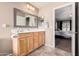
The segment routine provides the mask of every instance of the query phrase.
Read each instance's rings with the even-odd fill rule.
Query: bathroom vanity
[[[27,55],[41,46],[44,45],[45,41],[45,32],[44,27],[41,29],[37,28],[40,27],[38,25],[40,21],[39,20],[38,16],[33,15],[18,9],[14,8],[14,28],[12,29],[12,33],[11,37],[13,42],[12,45],[13,43],[13,54],[17,56],[22,56]]]
[[[27,55],[31,52],[35,50],[41,46],[44,45],[45,41],[44,42],[45,38],[45,32],[43,31],[38,31],[36,32],[26,32],[18,33],[16,37],[15,35],[13,41],[12,39],[13,43],[13,54],[18,56],[22,56]]]

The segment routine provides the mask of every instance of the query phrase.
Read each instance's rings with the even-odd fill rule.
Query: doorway
[[[73,17],[75,14],[76,13],[72,11],[75,11],[75,3],[68,3],[68,4],[55,8],[53,12],[54,16],[54,26],[55,24],[54,32],[55,30],[54,34],[54,38],[53,42],[54,40],[53,44],[54,42],[54,47],[65,51],[71,53],[73,55],[75,55],[75,34],[72,32],[75,32],[75,17]]]

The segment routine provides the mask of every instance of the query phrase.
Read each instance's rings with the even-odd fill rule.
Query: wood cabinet
[[[43,45],[44,43],[44,32],[39,32],[39,38],[38,36],[39,39],[39,43],[38,41],[39,46]]]
[[[19,55],[24,55],[28,53],[28,39],[27,41],[26,37],[22,38],[19,38],[19,45],[18,50],[19,48],[18,52],[19,50]]]
[[[39,37],[38,32],[34,32],[34,49],[38,48],[39,47],[38,44],[38,35]]]
[[[28,39],[28,52],[31,52],[33,49],[33,38],[31,37],[26,38]]]
[[[16,55],[20,56],[25,55],[26,55],[31,52],[35,49],[45,44],[44,43],[45,32],[30,32],[28,33],[21,33],[17,35],[19,35],[18,38],[13,40],[13,54]]]

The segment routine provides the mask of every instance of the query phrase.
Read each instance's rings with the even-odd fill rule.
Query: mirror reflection
[[[38,25],[37,20],[37,16],[29,14],[30,13],[26,13],[18,9],[14,9],[14,27],[37,27],[38,26],[37,23]]]

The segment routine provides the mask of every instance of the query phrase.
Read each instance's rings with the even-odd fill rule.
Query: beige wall
[[[22,3],[18,2],[20,3],[0,3],[0,35],[1,33],[0,38],[10,38],[10,30],[13,26],[13,19],[14,21],[13,14],[13,8],[18,8],[26,11],[27,12],[34,14],[38,14],[36,12],[32,12],[27,10],[26,7],[26,3]],[[4,28],[6,29],[2,28],[2,24],[7,24],[11,26],[8,28]]]
[[[41,8],[39,12],[39,16],[44,16],[44,20],[47,20],[49,24],[49,27],[46,31],[46,42],[45,40],[46,46],[53,46],[54,45],[52,41],[53,41],[54,37],[53,38],[54,34],[53,31],[54,33],[54,26],[55,28],[54,24],[53,13],[53,8],[55,8],[65,4],[68,4],[66,3],[52,3],[48,5],[43,7],[44,8]]]
[[[1,1],[0,6],[0,52],[6,52],[4,51],[9,52],[10,52],[12,46],[11,45],[11,41],[10,37],[11,33],[11,29],[13,28],[13,19],[14,21],[13,12],[13,8],[18,8],[30,13],[33,14],[37,15],[38,13],[38,11],[35,11],[35,12],[27,10],[26,5],[27,4],[22,2],[21,4],[21,2],[17,3],[19,2],[12,3],[6,2],[2,3]],[[11,27],[3,28],[2,28],[2,24],[7,24]],[[6,40],[7,38],[7,42]],[[9,43],[9,44],[8,45],[8,43]],[[3,46],[3,47],[2,48],[2,46]]]

